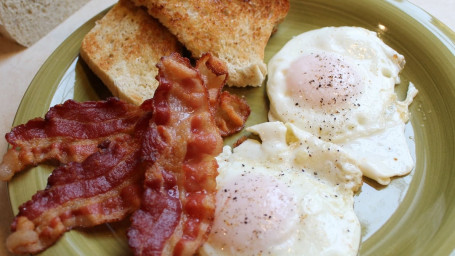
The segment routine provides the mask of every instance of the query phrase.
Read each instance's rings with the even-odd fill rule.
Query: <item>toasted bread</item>
[[[158,72],[156,65],[161,57],[169,55],[173,52],[182,52],[182,46],[172,34],[154,18],[148,15],[146,11],[127,0],[120,0],[95,26],[83,39],[80,52],[81,56],[88,65],[110,90],[113,95],[137,105],[141,104],[145,100],[152,97],[159,82],[155,78]]]
[[[200,57],[203,53],[210,52],[227,63],[229,74],[228,85],[237,86],[260,86],[265,78],[266,74],[266,66],[263,60],[266,45],[276,25],[283,20],[289,10],[289,0],[221,0],[217,1],[201,0],[189,0],[185,1],[175,0],[132,0],[137,6],[145,6],[150,14],[156,18],[174,34],[196,58]]]

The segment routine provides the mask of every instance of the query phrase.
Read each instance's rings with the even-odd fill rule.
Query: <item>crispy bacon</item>
[[[149,159],[147,169],[145,174],[144,191],[141,208],[132,215],[132,224],[128,232],[129,243],[136,255],[192,255],[207,237],[214,215],[216,186],[217,164],[214,157],[221,152],[222,140],[210,111],[208,91],[204,85],[204,81],[196,69],[192,68],[188,60],[175,54],[168,57],[164,57],[158,66],[160,86],[155,93],[153,100],[155,108],[154,123],[149,142],[156,151],[150,153],[158,157]]]
[[[34,166],[45,161],[53,160],[62,163],[66,163],[74,161],[79,162],[98,150],[98,145],[105,140],[114,140],[116,136],[120,136],[131,133],[138,119],[143,115],[143,111],[138,107],[114,98],[110,98],[105,101],[92,101],[81,103],[69,100],[62,104],[52,107],[44,118],[36,118],[22,125],[15,127],[5,137],[12,147],[7,151],[0,166],[0,180],[9,180],[17,172],[28,166]]]
[[[126,129],[119,129],[120,133],[101,142],[98,146],[99,150],[89,156],[81,162],[71,162],[55,169],[49,177],[46,189],[38,192],[30,200],[19,207],[19,213],[14,220],[11,226],[12,233],[7,240],[7,248],[14,253],[37,253],[52,245],[63,233],[75,227],[88,227],[121,220],[136,210],[140,205],[140,200],[142,193],[142,182],[145,170],[142,165],[144,148],[147,144],[145,139],[149,128],[149,121],[153,114],[153,106],[147,101],[134,111],[142,113],[135,122],[134,127]],[[101,102],[102,106],[113,102],[120,103],[117,99],[110,99],[106,102]],[[95,120],[100,121],[104,119],[97,113]],[[87,104],[97,104],[90,102]],[[95,137],[95,133],[90,133]]]
[[[138,155],[138,146],[130,136],[126,135],[115,140],[104,142],[100,151],[93,154],[81,163],[73,162],[55,169],[49,178],[47,188],[36,193],[31,200],[20,206],[19,212],[14,221],[11,228],[13,232],[7,239],[7,248],[14,253],[37,253],[51,245],[65,232],[75,227],[88,227],[108,222],[119,221],[138,208],[140,202],[139,198],[142,190],[141,181],[143,174]]]
[[[75,227],[87,227],[120,220],[133,212],[131,227],[128,232],[129,243],[136,255],[192,255],[207,237],[214,216],[217,164],[214,157],[221,152],[222,142],[220,133],[228,134],[244,124],[238,120],[246,120],[250,110],[242,99],[220,91],[227,77],[224,64],[210,55],[205,55],[198,63],[196,68],[192,68],[188,60],[175,53],[169,57],[163,57],[158,67],[160,84],[153,99],[147,100],[139,107],[128,104],[114,98],[105,101],[77,103],[71,100],[51,108],[44,119],[34,119],[13,129],[6,137],[12,146],[0,166],[0,176],[8,180],[13,174],[26,166],[35,165],[47,160],[55,160],[63,164],[52,172],[45,190],[39,191],[27,202],[22,205],[11,227],[12,233],[7,240],[7,248],[13,253],[37,253],[51,245],[65,232]],[[219,120],[233,125],[216,126]],[[228,109],[225,105],[231,103],[237,105]],[[237,115],[225,114],[234,111]]]
[[[245,99],[241,98],[225,91],[221,93],[216,110],[215,118],[216,120],[216,124],[220,132],[223,137],[228,136],[242,130],[250,114],[250,108]]]
[[[250,108],[246,100],[226,91],[222,92],[222,89],[227,80],[228,74],[228,70],[224,62],[211,56],[211,54],[204,54],[197,62],[196,67],[200,72],[203,78],[209,93],[210,110],[215,118],[216,124],[220,132],[221,136],[225,137],[233,134],[239,131],[243,128],[250,113]]]

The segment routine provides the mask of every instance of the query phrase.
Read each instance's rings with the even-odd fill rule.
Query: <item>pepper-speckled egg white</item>
[[[335,143],[343,147],[357,159],[364,174],[384,185],[390,183],[390,177],[409,173],[414,166],[414,161],[410,155],[404,135],[404,125],[409,119],[408,107],[417,91],[410,83],[407,99],[403,101],[398,101],[394,86],[400,81],[399,73],[405,63],[404,57],[388,46],[377,37],[376,33],[359,27],[326,27],[304,33],[293,38],[271,59],[268,65],[269,73],[267,91],[270,102],[269,121],[290,122],[323,140]]]
[[[217,203],[214,223],[207,242],[200,248],[199,255],[356,255],[360,241],[360,225],[353,209],[353,200],[354,192],[359,189],[362,183],[362,175],[355,162],[338,145],[320,140],[309,133],[301,130],[291,124],[286,125],[280,122],[268,122],[248,128],[248,130],[260,136],[261,141],[250,139],[233,149],[227,146],[217,158],[219,166],[217,181],[218,192],[216,197]]]

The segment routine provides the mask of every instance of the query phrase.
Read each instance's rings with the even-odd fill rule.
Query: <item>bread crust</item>
[[[229,72],[228,85],[235,86],[260,86],[264,80],[267,72],[266,65],[263,60],[265,48],[269,38],[277,25],[283,20],[289,10],[289,0],[189,0],[185,1],[177,0],[132,0],[137,5],[146,7],[149,13],[156,18],[174,34],[197,59],[206,52],[210,52],[227,63]]]
[[[81,45],[80,54],[83,59],[108,88],[113,95],[134,104],[139,105],[145,100],[153,97],[154,92],[158,85],[158,81],[155,78],[158,73],[156,65],[162,56],[167,56],[174,52],[182,52],[182,47],[177,38],[143,9],[126,0],[120,0],[95,26],[84,38]]]

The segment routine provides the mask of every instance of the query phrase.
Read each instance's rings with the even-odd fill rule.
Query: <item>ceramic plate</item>
[[[396,87],[401,98],[411,80],[420,91],[410,109],[412,116],[406,130],[409,145],[416,162],[416,167],[409,176],[394,179],[389,186],[384,187],[366,179],[362,190],[356,197],[355,208],[362,225],[362,242],[359,255],[450,255],[455,247],[455,160],[455,34],[434,18],[406,1],[348,0],[341,1],[323,0],[306,0],[302,1],[291,1],[291,8],[287,17],[270,40],[266,50],[266,61],[292,37],[306,31],[325,26],[360,26],[377,32],[384,41],[405,56],[407,63],[401,77],[402,83]],[[108,91],[79,57],[78,52],[83,37],[105,13],[104,11],[85,24],[74,33],[49,57],[32,82],[23,99],[15,119],[15,125],[21,124],[34,117],[43,116],[51,106],[72,98],[78,101],[103,99],[110,95]],[[128,225],[127,221],[88,229],[79,229],[68,232],[53,246],[42,255],[130,255],[125,235]],[[53,167],[49,166],[40,166],[17,175],[8,185],[13,209],[16,214],[18,206],[29,199],[36,191],[45,187],[47,178]],[[246,96],[254,112],[246,125],[266,121],[267,101],[263,88],[236,89],[232,91]],[[225,142],[230,144],[236,137]]]

